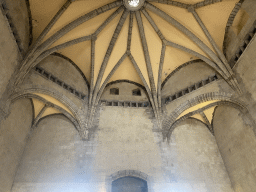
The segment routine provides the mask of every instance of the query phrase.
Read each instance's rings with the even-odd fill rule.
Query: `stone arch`
[[[131,81],[129,80],[123,79],[121,80],[113,81],[107,84],[101,97],[102,100],[115,100],[128,101],[147,101],[149,100],[149,96],[147,90],[146,92],[146,88],[142,85],[136,82]],[[119,90],[119,95],[113,96],[110,95],[109,92],[111,88],[118,88]],[[140,97],[134,96],[132,93],[133,89],[134,91],[135,89],[139,89],[141,92],[141,93]]]
[[[85,115],[83,111],[76,106],[71,100],[63,95],[58,95],[58,93],[53,93],[50,91],[43,89],[26,89],[28,90],[23,90],[19,92],[12,95],[8,100],[7,105],[10,105],[10,103],[18,99],[23,98],[34,98],[49,104],[51,106],[59,110],[75,124],[79,133],[83,140],[87,138],[87,134],[86,127],[84,120],[83,115]],[[40,93],[48,95],[56,99],[66,106],[72,113],[74,116],[74,117],[65,110],[58,106],[51,103],[39,96],[34,94],[35,93]]]
[[[179,106],[167,117],[163,120],[163,122],[162,126],[163,130],[164,138],[170,138],[170,136],[175,127],[173,127],[173,125],[181,113],[190,108],[196,105],[207,101],[218,100],[221,102],[213,103],[212,105],[226,104],[231,105],[236,108],[238,108],[244,113],[245,113],[249,114],[246,105],[241,102],[238,100],[233,98],[225,93],[214,92],[210,92],[210,93],[203,94],[189,100]],[[188,116],[183,117],[186,119]],[[208,107],[212,107],[210,104]],[[190,114],[190,116],[192,115],[194,114]]]
[[[90,85],[88,80],[84,74],[81,70],[77,65],[76,63],[66,56],[63,55],[63,54],[56,52],[55,52],[52,54],[51,55],[59,57],[66,60],[67,61],[72,64],[72,66],[76,67],[75,68],[80,74],[83,78],[86,83],[88,89],[90,89]]]
[[[121,170],[123,171],[119,171],[112,174],[106,178],[106,192],[111,192],[112,188],[112,182],[118,179],[125,177],[133,177],[141,179],[147,182],[148,187],[148,191],[151,192],[152,192],[152,184],[153,180],[152,177],[140,171],[136,170]]]
[[[217,73],[218,72],[214,69],[213,69],[203,61],[201,59],[197,59],[195,60],[189,61],[179,66],[168,75],[164,80],[161,85],[161,88],[162,90],[165,85],[173,76],[184,68],[186,68],[188,66],[194,65],[198,63],[201,63],[206,66],[210,69],[211,69]]]

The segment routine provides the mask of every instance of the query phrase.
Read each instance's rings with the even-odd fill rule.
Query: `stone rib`
[[[34,53],[28,58],[26,63],[23,63],[23,65],[25,65],[18,75],[16,81],[15,80],[15,85],[16,85],[22,81],[27,73],[32,68],[31,65],[40,54],[49,47],[55,42],[63,36],[69,32],[73,29],[77,27],[87,21],[101,14],[118,6],[122,4],[122,2],[118,1],[111,3],[103,6],[80,17],[72,22],[68,24],[53,35],[49,38],[36,49]]]
[[[162,44],[162,48],[161,53],[159,66],[158,75],[158,83],[157,87],[158,91],[157,90],[158,96],[158,102],[160,108],[162,106],[161,101],[161,94],[162,96],[161,91],[162,75],[164,61],[166,50],[166,45],[164,44]]]
[[[210,48],[203,43],[200,39],[185,27],[173,18],[164,12],[153,5],[149,3],[145,2],[145,7],[149,9],[151,11],[158,15],[174,26],[187,36],[202,50],[217,64],[219,65],[223,65],[221,61]],[[225,71],[222,72],[226,72],[225,69],[221,69]],[[222,66],[218,66],[220,67]]]
[[[90,74],[91,72],[90,84],[90,88],[89,101],[89,105],[91,104],[92,94],[93,96],[94,84],[94,76],[95,60],[95,48],[96,36],[95,39],[92,39],[91,44],[91,70]]]
[[[130,51],[131,45],[132,32],[133,24],[133,12],[130,12],[130,16],[129,25],[128,34],[127,47],[127,51]]]
[[[95,31],[94,36],[98,36],[99,33],[113,20],[123,9],[123,7],[119,7],[116,11],[107,18],[99,28]]]
[[[146,62],[147,70],[149,78],[151,89],[153,96],[156,107],[158,107],[157,105],[156,88],[154,80],[154,76],[153,74],[151,62],[149,53],[148,48],[147,41],[145,35],[144,28],[140,12],[138,11],[136,11],[135,16],[136,14],[136,18],[138,25],[139,31],[141,40],[144,53],[145,60]]]
[[[31,57],[31,56],[34,52],[38,46],[42,41],[43,39],[48,33],[52,28],[54,25],[67,9],[69,7],[73,0],[67,0],[66,2],[56,14],[45,28],[36,40],[34,44],[32,44],[27,52],[27,53],[22,62],[21,69],[19,70],[23,70],[23,64],[27,62],[27,59]]]
[[[229,73],[229,77],[234,75],[232,74],[234,74],[227,60],[224,55],[221,51],[212,37],[204,24],[197,13],[194,9],[190,9],[190,10],[198,23],[204,32],[209,41],[218,55],[222,61],[223,65],[228,73]],[[240,92],[241,92],[239,87],[237,83],[233,80],[235,79],[231,79],[231,82],[236,89]]]
[[[96,101],[96,105],[97,105],[104,90],[111,77],[112,77],[115,72],[123,62],[127,56],[126,52],[120,59],[117,63],[113,68],[106,78],[101,87],[97,95]]]
[[[153,109],[154,111],[154,113],[157,117],[158,112],[157,114],[157,109],[156,109],[154,101],[152,96],[152,92],[151,92],[149,87],[142,73],[135,60],[134,61],[134,57],[130,54],[128,55],[134,67],[143,83],[148,95],[150,101]]]
[[[92,105],[94,104],[96,97],[96,96],[98,92],[101,81],[106,68],[108,62],[111,54],[113,50],[115,44],[120,33],[124,23],[126,19],[129,12],[128,11],[124,11],[121,17],[113,35],[108,48],[105,56],[102,63],[98,76],[95,86],[95,88],[93,94]]]
[[[91,36],[86,36],[84,37],[78,38],[64,43],[56,46],[43,52],[35,61],[32,65],[31,67],[33,68],[35,66],[41,61],[48,56],[53,53],[57,51],[68,47],[82,42],[87,41],[91,39]]]

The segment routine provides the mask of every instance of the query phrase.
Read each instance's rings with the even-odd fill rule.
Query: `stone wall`
[[[134,84],[127,82],[122,82],[122,81],[117,83],[111,84],[105,88],[105,89],[102,95],[101,100],[126,101],[148,101],[147,95],[144,87],[142,86],[138,86],[135,84]],[[110,95],[110,89],[114,88],[118,88],[119,90],[119,95]],[[134,96],[132,93],[133,90],[135,90],[138,89],[141,91],[141,96]]]
[[[47,192],[70,191],[94,191],[89,188],[92,183],[93,178],[92,167],[91,165],[93,160],[93,143],[89,141],[85,142],[82,141],[75,127],[67,118],[59,114],[57,114],[42,118],[31,134],[30,138],[24,152],[23,157],[16,175],[14,186],[12,192],[40,192],[44,191]]]
[[[226,43],[226,50],[225,50],[227,58],[230,61],[235,55],[237,53],[241,50],[237,49],[244,44],[246,39],[248,39],[246,37],[250,31],[256,19],[256,11],[255,13],[256,6],[255,1],[251,0],[246,0],[242,3],[241,10],[245,11],[248,16],[248,21],[247,19],[246,23],[240,23],[243,24],[243,27],[238,35],[235,34],[233,30],[232,32],[232,28],[231,26],[227,32],[227,39],[225,39]]]
[[[21,56],[16,42],[7,19],[3,11],[4,10],[0,8],[0,46],[0,75],[0,99],[2,98],[5,91],[8,92],[7,86],[15,70],[21,59]],[[1,107],[1,101],[0,103],[0,109]]]
[[[107,192],[111,192],[110,187],[111,183],[107,183],[107,178],[113,174],[125,170],[135,170],[143,173],[149,176],[148,186],[152,186],[152,182],[158,182],[163,180],[163,176],[161,168],[162,164],[161,160],[160,151],[154,138],[154,134],[152,130],[154,128],[154,124],[151,119],[149,119],[145,109],[141,108],[110,107],[109,107],[102,107],[100,112],[99,127],[96,138],[98,143],[96,149],[96,157],[94,165],[94,171],[99,181],[106,184]],[[151,189],[148,191],[152,191],[152,187]]]
[[[180,123],[175,129],[173,133],[169,144],[162,144],[163,162],[165,183],[157,185],[155,191],[166,191],[170,192],[183,191],[196,192],[200,191],[219,192],[233,192],[229,178],[221,157],[214,137],[210,132],[204,123],[198,120],[190,118]]]
[[[217,143],[222,157],[226,168],[230,177],[231,182],[235,192],[254,192],[256,187],[256,149],[256,138],[253,132],[251,127],[245,124],[243,120],[243,116],[238,110],[228,106],[218,106],[215,111],[213,121],[213,127]]]
[[[0,127],[0,187],[0,192],[10,192],[16,172],[18,166],[26,144],[28,134],[30,130],[33,118],[33,113],[32,102],[28,99],[22,99],[15,102],[11,107],[10,111],[10,115],[6,119],[1,122]]]
[[[32,39],[31,35],[31,30],[32,25],[30,15],[29,0],[3,0],[3,6],[2,6],[5,13],[13,34],[17,43],[22,54],[25,54]]]
[[[162,91],[162,97],[164,97],[175,94],[175,93],[180,91],[197,83],[209,77],[214,75],[216,72],[206,64],[202,61],[198,60],[200,61],[195,60],[184,64],[178,68],[167,77],[162,85],[163,86]]]
[[[52,75],[53,77],[57,78],[64,83],[68,85],[74,89],[86,95],[88,94],[88,86],[86,78],[79,68],[76,65],[76,64],[59,54],[57,55],[51,55],[46,58],[37,65],[37,66],[41,68]]]

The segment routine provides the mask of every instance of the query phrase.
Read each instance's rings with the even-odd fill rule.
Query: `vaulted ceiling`
[[[99,89],[104,89],[106,83],[118,80],[129,80],[145,86],[156,117],[161,116],[159,109],[161,105],[161,84],[170,73],[186,62],[197,59],[203,60],[212,67],[236,90],[236,81],[231,78],[233,73],[222,50],[227,22],[238,0],[164,0],[54,0],[30,0],[30,6],[32,15],[33,35],[33,43],[29,53],[31,57],[24,58],[24,64],[30,67],[34,66],[51,53],[57,52],[71,59],[82,71],[90,84],[89,106],[94,106],[102,93]],[[239,31],[245,22],[243,12],[238,12],[233,23],[234,31]],[[64,105],[45,95],[40,95],[47,100],[59,106],[72,114]],[[39,113],[43,105],[34,98],[35,116]],[[43,116],[60,112],[49,107]],[[212,108],[206,115],[207,120],[211,121]],[[132,7],[133,3],[139,3],[140,8]],[[186,110],[182,115],[190,112]],[[201,107],[196,105],[196,109]]]
[[[145,16],[148,13],[159,29],[165,38],[167,40],[188,48],[210,59],[208,55],[193,42],[188,36],[165,20],[162,16],[153,11],[146,5],[145,12],[140,11],[145,35],[146,44],[148,48],[149,56],[151,63],[155,85],[157,86],[159,66],[161,55],[162,41]],[[91,35],[102,25],[104,21],[114,13],[118,12],[113,18],[102,30],[97,36],[95,43],[95,60],[94,83],[96,82],[97,76],[104,59],[113,35],[122,15],[127,8],[118,8],[124,6],[121,5],[107,11],[78,26],[66,34],[50,46],[53,47],[74,39],[85,36]],[[197,13],[220,49],[222,48],[226,25],[229,16],[231,12],[238,0],[225,0],[221,2],[215,1],[196,9]],[[191,12],[186,9],[190,5],[200,3],[202,0],[192,0],[160,1],[148,0],[149,3],[163,11],[180,23],[193,33],[214,52],[211,44]],[[65,4],[66,0],[43,0],[30,0],[33,23],[33,36],[35,41],[40,34],[58,11]],[[59,30],[71,22],[83,15],[109,3],[115,2],[113,0],[77,0],[71,3],[71,4],[44,38],[43,42]],[[89,82],[91,78],[91,55],[92,41],[88,40],[57,51],[68,57],[75,62],[85,75]],[[121,29],[114,46],[105,70],[101,84],[125,52],[126,52],[130,18],[129,13],[125,18]],[[137,16],[132,14],[133,20],[131,42],[131,52],[141,71],[147,83],[150,84],[146,61],[139,29]],[[176,68],[186,62],[192,60],[197,59],[197,57],[182,50],[169,46],[166,47],[161,82]],[[120,79],[127,79],[138,83],[143,84],[139,76],[131,63],[130,59],[126,58],[111,78],[110,81],[114,81]]]

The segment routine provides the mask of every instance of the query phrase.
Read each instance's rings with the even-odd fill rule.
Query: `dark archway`
[[[145,180],[135,177],[127,176],[128,177],[123,177],[116,180],[112,182],[112,191],[110,192],[148,192],[148,188],[147,183]]]

